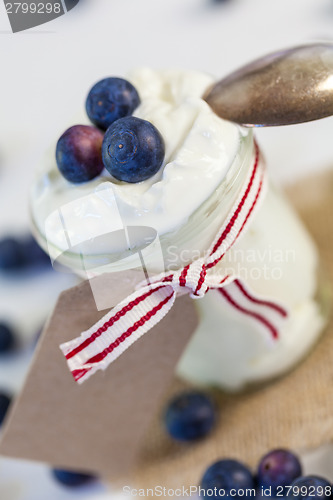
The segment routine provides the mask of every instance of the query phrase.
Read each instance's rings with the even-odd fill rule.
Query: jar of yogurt
[[[145,272],[151,276],[167,271],[176,271],[205,255],[237,199],[255,159],[256,151],[252,130],[220,119],[200,97],[214,81],[209,75],[188,71],[158,71],[143,69],[133,73],[129,78],[140,94],[141,102],[134,115],[153,123],[163,136],[166,147],[165,161],[160,171],[150,179],[134,184],[118,182],[106,172],[94,180],[78,186],[68,182],[59,173],[52,152],[43,162],[32,191],[31,206],[35,235],[42,246],[56,259],[68,266],[81,276],[87,277],[87,269],[100,273],[142,268],[142,258],[144,254]],[[270,185],[255,211],[249,225],[218,265],[218,272],[235,277],[231,300],[237,305],[241,296],[247,297],[248,307],[230,307],[230,301],[218,290],[209,290],[205,296],[195,302],[199,317],[199,325],[179,363],[177,373],[182,377],[196,383],[213,385],[232,391],[279,376],[289,370],[308,353],[326,324],[318,277],[319,259],[316,247],[300,220],[278,189]],[[281,304],[288,312],[288,318],[274,340],[258,323],[258,300],[260,296],[262,302]],[[155,234],[154,243],[147,246],[147,233],[141,228],[151,228]],[[124,228],[128,238],[111,237]],[[110,212],[116,205],[116,217],[110,217]],[[130,243],[125,228],[131,229]],[[87,119],[79,116],[80,123],[86,123]]]

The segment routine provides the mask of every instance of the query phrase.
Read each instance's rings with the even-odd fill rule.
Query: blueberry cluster
[[[131,116],[140,103],[140,98],[137,91],[131,83],[123,79],[114,77],[104,79],[96,83],[89,92],[86,102],[86,108],[87,114],[94,126],[76,125],[65,131],[58,141],[56,148],[56,162],[61,173],[69,182],[76,183],[86,182],[95,178],[106,168],[113,178],[123,182],[134,183],[143,181],[151,177],[158,172],[163,162],[165,154],[165,147],[163,138],[155,126],[148,121]]]
[[[208,468],[201,479],[200,488],[200,496],[205,499],[230,498],[242,500],[246,497],[284,499],[291,497],[298,500],[310,500],[314,498],[323,500],[332,496],[332,485],[325,479],[318,476],[302,476],[302,466],[297,455],[286,449],[275,449],[267,454],[261,459],[256,472],[252,472],[249,467],[235,459],[223,459],[216,462]],[[189,442],[204,438],[212,431],[217,418],[214,403],[208,395],[197,391],[181,393],[171,400],[164,412],[164,423],[166,430],[170,437],[179,442]]]
[[[331,484],[324,478],[319,476],[302,476],[302,467],[298,457],[289,450],[277,449],[270,452],[262,458],[255,475],[246,465],[236,460],[229,459],[220,460],[208,468],[204,474],[200,486],[202,490],[201,497],[207,499],[215,499],[229,497],[239,500],[248,497],[263,498],[285,499],[291,498],[299,500],[324,499],[330,498],[332,494]]]

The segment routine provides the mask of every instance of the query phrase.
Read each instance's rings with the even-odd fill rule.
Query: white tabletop
[[[32,180],[34,167],[45,150],[66,128],[71,118],[83,104],[87,91],[95,81],[105,76],[124,75],[132,68],[141,66],[190,68],[206,71],[220,78],[241,65],[268,52],[289,46],[332,38],[333,22],[333,0],[282,0],[276,1],[250,0],[81,0],[80,4],[68,14],[40,27],[17,34],[11,33],[3,2],[0,2],[0,56],[1,60],[0,101],[0,236],[10,232],[25,231],[28,226],[28,191]],[[317,122],[296,126],[257,130],[257,137],[266,156],[272,175],[281,182],[291,182],[302,175],[333,166],[332,117]],[[106,498],[104,486],[93,486],[81,493],[71,493],[57,486],[50,477],[46,467],[17,461],[0,460],[0,498],[6,500],[68,500],[78,498],[93,500]],[[14,391],[20,386],[29,362],[27,351],[10,367],[8,362],[0,368],[0,385],[9,384]],[[304,458],[308,472],[330,473],[331,451],[329,447],[318,459],[317,452]],[[0,314],[11,309],[9,294],[25,293],[24,284],[10,285],[2,281],[0,288]],[[59,290],[69,285],[71,278],[59,277],[53,280],[54,284],[51,296],[44,300],[39,316],[33,315],[34,328],[55,299]],[[39,294],[45,278],[38,278],[30,286]],[[25,335],[33,335],[31,327]],[[32,309],[30,302],[24,306]]]

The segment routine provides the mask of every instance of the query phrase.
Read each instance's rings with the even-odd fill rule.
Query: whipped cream
[[[165,161],[159,172],[148,180],[135,184],[123,183],[115,180],[105,170],[99,178],[84,184],[75,185],[68,182],[57,170],[53,152],[44,161],[44,172],[34,190],[32,208],[34,221],[40,234],[45,234],[45,223],[47,219],[49,243],[62,250],[67,250],[67,243],[59,224],[58,210],[75,200],[72,210],[67,210],[65,224],[70,234],[81,235],[81,240],[90,238],[88,227],[94,224],[94,234],[104,234],[108,207],[107,187],[111,187],[124,226],[142,225],[152,227],[161,235],[173,231],[184,224],[197,208],[208,199],[224,178],[236,154],[243,133],[242,128],[218,117],[201,98],[206,89],[213,83],[213,79],[208,75],[196,72],[175,70],[159,71],[148,69],[141,69],[132,73],[129,78],[139,92],[141,103],[133,115],[152,122],[158,129],[164,138],[166,149]],[[126,250],[125,248],[94,248],[95,252]],[[79,122],[87,124],[87,119],[83,116]]]

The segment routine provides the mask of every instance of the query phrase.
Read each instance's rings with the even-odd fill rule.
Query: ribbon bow
[[[271,301],[263,300],[251,294],[237,276],[219,274],[218,265],[240,235],[248,227],[250,219],[264,193],[266,174],[265,168],[259,160],[259,149],[255,144],[255,158],[238,198],[206,255],[175,272],[163,273],[139,285],[136,291],[120,303],[94,325],[75,339],[60,346],[73,376],[78,383],[82,383],[98,370],[105,369],[138,339],[160,321],[169,312],[178,296],[187,293],[194,299],[202,298],[210,289],[218,289],[225,300],[241,314],[245,314],[255,320],[268,330],[274,339],[278,337],[279,329],[276,323],[287,317],[287,312],[283,307]],[[236,287],[242,300],[236,300],[229,291],[230,287]],[[252,309],[246,308],[246,302],[253,305]]]

